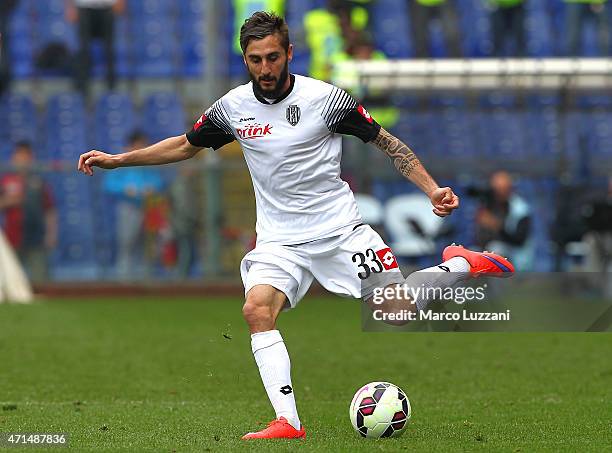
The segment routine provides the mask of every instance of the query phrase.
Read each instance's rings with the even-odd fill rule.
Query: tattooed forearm
[[[381,128],[377,136],[372,142],[375,146],[386,154],[393,162],[398,171],[418,187],[426,194],[430,197],[439,187],[435,181],[429,174],[411,149],[399,139],[395,137],[383,128]]]
[[[420,161],[409,147],[400,140],[382,128],[381,128],[379,133],[372,143],[374,144],[382,151],[390,157],[398,171],[406,177],[409,177],[414,169],[421,165]]]

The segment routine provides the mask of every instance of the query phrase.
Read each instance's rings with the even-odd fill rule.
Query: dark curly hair
[[[263,11],[257,11],[250,18],[246,19],[240,30],[240,46],[244,55],[247,47],[251,40],[260,40],[266,37],[277,33],[281,35],[281,44],[287,53],[289,46],[289,36],[288,27],[284,19],[276,14]]]

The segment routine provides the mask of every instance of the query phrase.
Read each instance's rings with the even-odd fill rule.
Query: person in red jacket
[[[48,277],[47,260],[47,252],[55,247],[57,239],[57,215],[50,188],[39,174],[33,171],[34,156],[31,145],[26,142],[20,142],[15,147],[12,157],[13,171],[4,175],[0,179],[0,209],[4,214],[4,230],[8,240],[16,252],[33,282],[45,281]]]

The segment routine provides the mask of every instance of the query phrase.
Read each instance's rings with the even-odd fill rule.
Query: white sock
[[[462,257],[453,257],[439,265],[418,271],[411,274],[407,277],[404,284],[413,288],[426,287],[441,288],[451,287],[458,282],[469,278],[470,266],[467,260]],[[427,291],[418,291],[415,302],[418,310],[424,310],[431,301],[431,299],[425,298]]]
[[[283,416],[297,431],[301,427],[298,415],[290,375],[290,359],[282,337],[278,329],[251,334],[251,342],[252,350],[265,388],[271,403],[275,411],[277,419]]]

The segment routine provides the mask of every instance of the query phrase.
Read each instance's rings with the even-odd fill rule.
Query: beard
[[[288,61],[286,61],[278,79],[274,77],[262,77],[258,78],[249,71],[249,75],[253,83],[253,86],[256,92],[263,97],[269,99],[278,99],[283,93],[283,89],[286,82],[289,76],[288,65]],[[264,81],[271,81],[278,80],[273,88],[269,89],[264,89],[259,82]]]

